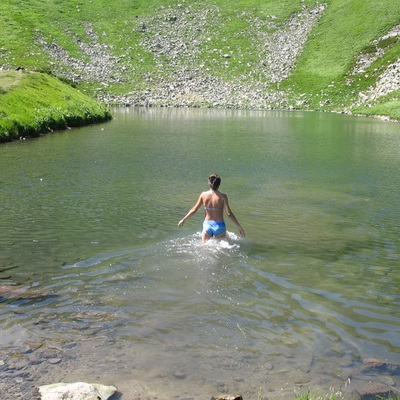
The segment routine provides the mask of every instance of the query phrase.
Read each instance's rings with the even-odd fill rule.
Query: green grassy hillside
[[[400,57],[400,39],[398,35],[389,40],[374,44],[372,43],[387,34],[392,28],[400,23],[400,10],[399,3],[395,1],[334,0],[329,3],[325,14],[307,42],[303,53],[299,59],[297,68],[286,84],[293,85],[299,90],[315,96],[323,94],[324,100],[329,99],[337,107],[351,105],[357,101],[359,92],[364,91],[375,84],[380,75],[384,72],[387,66],[398,61]],[[351,74],[359,55],[374,55],[380,47],[386,50],[384,54],[376,59],[362,74]],[[399,92],[392,93],[395,98],[399,99]],[[396,114],[396,118],[400,118],[400,109]]]
[[[0,67],[11,69],[22,67],[31,70],[48,72],[74,83],[81,92],[108,102],[127,102],[131,104],[264,107],[269,108],[290,108],[378,114],[400,119],[400,82],[396,79],[396,71],[400,71],[400,28],[400,9],[398,0],[328,0],[322,3],[312,0],[187,0],[180,2],[168,0],[90,0],[2,0],[0,7],[0,22],[2,29],[0,40]]]
[[[0,142],[28,136],[34,137],[53,130],[79,126],[109,120],[111,116],[107,108],[98,102],[59,80],[48,75],[33,72],[15,71],[0,71]]]

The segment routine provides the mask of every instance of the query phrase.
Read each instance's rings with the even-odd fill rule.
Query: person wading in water
[[[183,219],[179,221],[178,226],[182,227],[187,219],[196,213],[203,204],[205,212],[205,218],[203,223],[202,236],[203,244],[212,237],[218,238],[224,238],[226,235],[226,225],[224,221],[224,210],[229,218],[235,223],[239,230],[240,234],[244,237],[245,233],[242,227],[235,216],[230,207],[227,195],[219,191],[219,187],[221,183],[221,178],[216,174],[211,174],[208,179],[210,190],[201,193],[196,203]]]

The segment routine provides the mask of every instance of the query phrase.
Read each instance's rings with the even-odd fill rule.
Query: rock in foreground
[[[99,384],[90,384],[82,382],[77,382],[75,383],[58,383],[41,386],[39,388],[42,400],[107,400],[117,391],[116,387],[112,386],[107,386]]]

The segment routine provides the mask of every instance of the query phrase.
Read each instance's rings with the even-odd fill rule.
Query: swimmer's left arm
[[[202,194],[201,194],[198,199],[196,203],[183,219],[179,221],[178,226],[181,227],[183,226],[186,220],[196,213],[203,203]]]

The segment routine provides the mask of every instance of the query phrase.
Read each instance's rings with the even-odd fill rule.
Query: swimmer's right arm
[[[227,215],[235,224],[237,226],[242,237],[245,237],[245,232],[241,225],[232,211],[229,204],[228,198],[225,194],[224,201],[224,205],[225,211]]]

